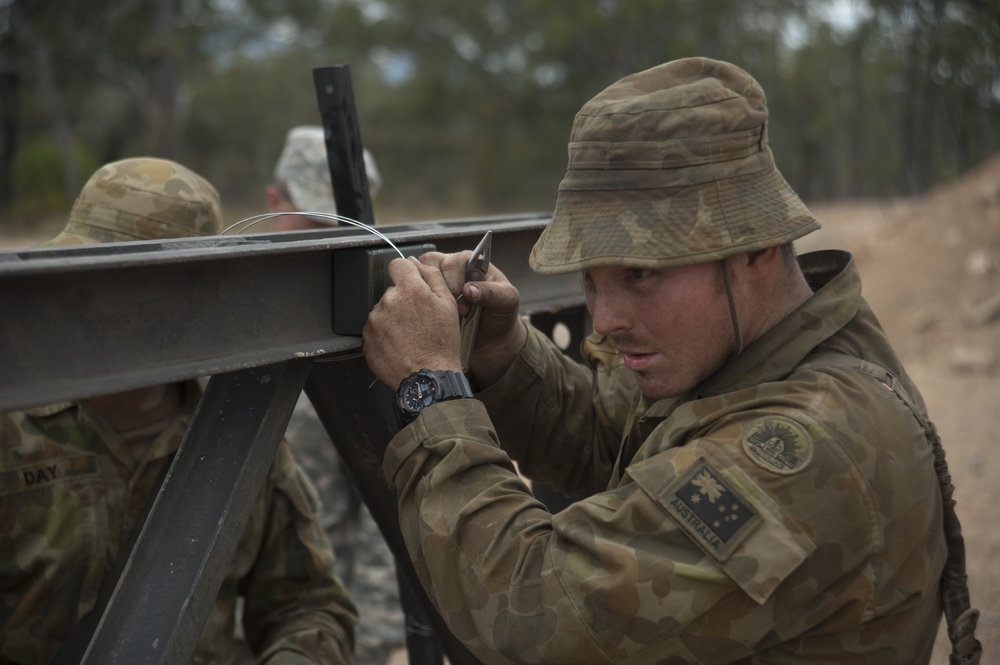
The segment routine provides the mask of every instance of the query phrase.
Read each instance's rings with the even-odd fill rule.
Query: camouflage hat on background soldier
[[[323,127],[317,126],[298,126],[289,130],[283,150],[275,166],[274,179],[285,186],[287,197],[299,211],[337,214],[328,165]],[[381,187],[382,181],[373,157],[368,150],[364,148],[363,156],[370,197],[374,198]],[[327,219],[316,218],[326,224],[335,224]]]
[[[107,164],[98,169],[84,186],[71,211],[68,224],[61,233],[38,246],[79,245],[112,242],[170,239],[219,234],[223,228],[221,207],[218,193],[208,181],[180,164],[164,159],[142,157],[127,159]]]
[[[576,115],[570,137],[568,170],[560,185],[554,215],[531,252],[530,265],[538,273],[551,274],[570,272],[601,265],[659,268],[719,260],[727,256],[787,243],[819,228],[819,224],[777,170],[767,140],[767,108],[763,89],[749,74],[734,65],[704,58],[691,58],[670,62],[620,79],[588,102]]]

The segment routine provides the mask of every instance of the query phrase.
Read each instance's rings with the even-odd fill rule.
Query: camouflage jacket
[[[536,330],[505,376],[476,399],[435,404],[393,439],[382,468],[398,495],[401,527],[415,565],[450,628],[484,661],[494,663],[798,663],[827,662],[927,663],[941,615],[938,587],[945,556],[940,493],[925,432],[899,395],[905,391],[923,418],[923,405],[860,292],[860,280],[848,253],[822,252],[801,257],[814,296],[689,394],[653,403],[637,394],[630,377],[606,345],[591,345],[591,369],[568,360]],[[584,498],[555,515],[546,512],[515,473],[506,453],[518,460],[522,471]],[[828,357],[865,360],[875,373],[828,365]]]
[[[95,410],[85,403],[60,405],[0,416],[0,561],[0,663],[40,664],[50,661],[79,619],[93,608],[103,577],[112,568],[124,537],[140,518],[161,470],[171,462],[201,396],[197,381],[186,382],[184,408],[154,440],[139,463],[122,439]],[[332,552],[315,519],[316,494],[293,459],[286,444],[282,443],[267,482],[256,502],[213,609],[200,637],[193,663],[235,663],[239,647],[234,638],[237,596],[244,596],[243,628],[260,663],[351,663],[355,609],[333,572]]]

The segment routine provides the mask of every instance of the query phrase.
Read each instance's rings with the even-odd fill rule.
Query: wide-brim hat
[[[767,109],[763,90],[751,76],[733,64],[703,58],[691,58],[667,63],[622,79],[593,98],[577,113],[570,136],[568,170],[560,185],[553,217],[530,253],[530,266],[542,274],[564,273],[601,265],[659,268],[705,262],[789,242],[821,227],[777,170],[767,140]]]
[[[63,231],[39,246],[77,245],[142,240],[157,240],[221,234],[223,223],[219,194],[209,182],[189,169],[169,160],[146,157],[138,157],[110,163],[97,170],[86,183],[71,210],[69,221]]]
[[[321,126],[306,125],[292,128],[287,134],[285,144],[275,166],[274,177],[285,185],[291,202],[298,211],[337,214],[327,156],[324,130]],[[382,186],[382,179],[373,157],[367,149],[363,149],[363,158],[370,197],[374,198]],[[333,225],[338,222],[318,216],[317,221]]]

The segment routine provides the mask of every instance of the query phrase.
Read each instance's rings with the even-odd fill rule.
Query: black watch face
[[[403,406],[406,411],[417,413],[432,403],[435,396],[435,383],[431,380],[422,376],[418,376],[406,389],[402,397]]]

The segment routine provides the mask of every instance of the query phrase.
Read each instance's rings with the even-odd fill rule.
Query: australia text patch
[[[753,462],[764,469],[778,474],[789,475],[805,469],[812,459],[813,449],[810,437],[800,425],[791,420],[775,416],[771,416],[757,421],[749,427],[743,441],[744,449]]]
[[[755,510],[724,478],[719,472],[704,459],[700,459],[687,473],[674,482],[665,495],[667,512],[689,533],[693,540],[719,561],[725,561],[735,549],[762,520]]]

